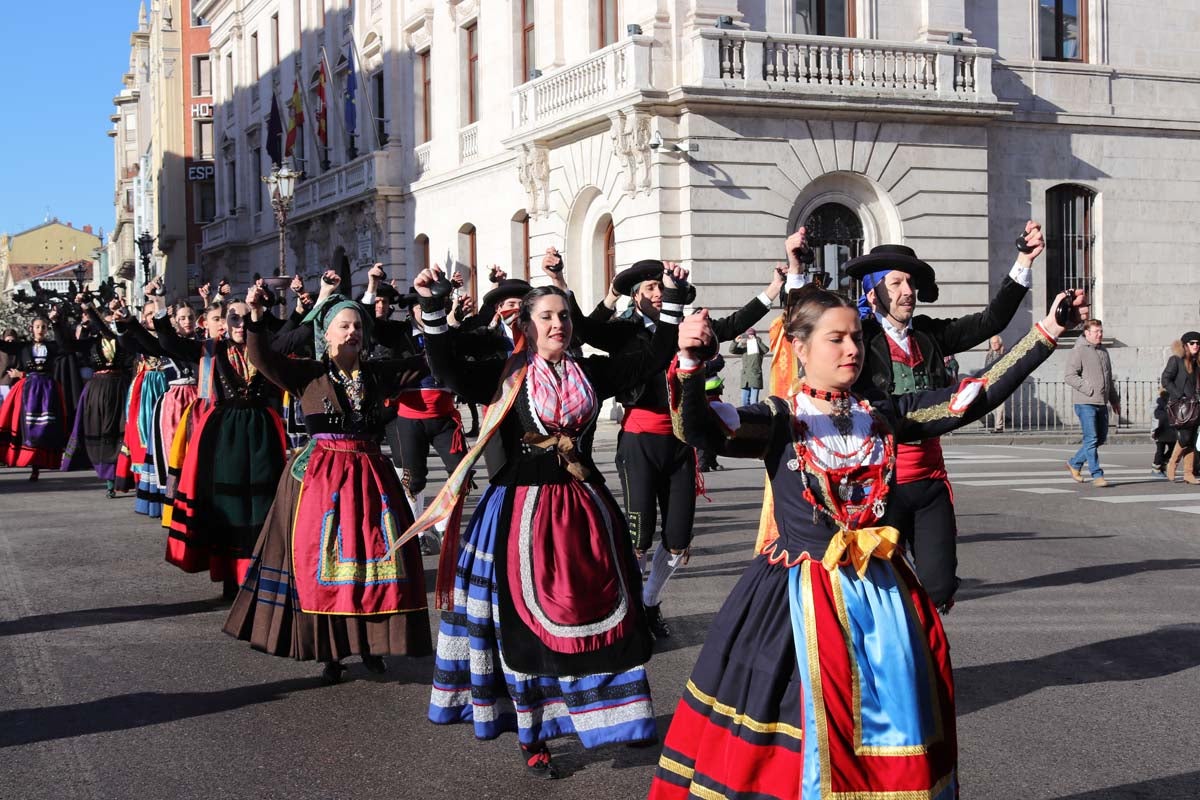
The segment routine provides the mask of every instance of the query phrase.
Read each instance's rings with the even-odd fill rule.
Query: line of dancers
[[[805,230],[787,239],[788,263],[776,266],[765,290],[732,315],[684,314],[696,296],[687,270],[672,262],[642,261],[619,274],[598,308],[583,312],[566,282],[560,253],[547,251],[541,287],[493,273],[494,286],[478,308],[437,265],[422,271],[402,294],[376,265],[361,298],[343,296],[336,273],[326,272],[316,298],[294,280],[295,311],[275,314],[280,286],[259,281],[236,301],[226,287],[198,314],[186,305],[167,308],[154,282],[139,319],[118,302],[103,310],[78,297],[88,330],[73,336],[60,309],[33,324],[29,342],[0,342],[21,370],[0,411],[0,457],[10,464],[46,470],[85,453],[110,492],[137,490],[136,510],[164,521],[169,563],[223,582],[233,604],[223,630],[266,654],[322,663],[322,680],[337,683],[355,655],[370,672],[386,671],[385,657],[435,655],[428,719],[437,724],[469,723],[480,740],[515,731],[526,771],[540,777],[558,777],[548,741],[573,734],[588,748],[617,743],[643,747],[660,742],[646,669],[657,639],[672,635],[660,605],[664,585],[689,555],[698,490],[696,452],[764,460],[766,487],[753,558],[714,621],[664,738],[651,798],[890,796],[941,800],[958,796],[953,681],[943,624],[957,585],[951,497],[936,437],[982,418],[1052,354],[1059,336],[1087,316],[1083,296],[1063,295],[1018,344],[979,376],[951,382],[941,358],[984,342],[1012,320],[1042,246],[1040,225],[1030,222],[1016,265],[985,312],[950,321],[914,314],[918,303],[936,300],[935,271],[907,247],[884,245],[848,265],[866,292],[858,304],[805,279]],[[759,322],[780,299],[784,308],[771,332],[773,395],[737,409],[706,392],[706,366],[719,348]],[[619,506],[592,454],[601,403],[612,396],[626,407],[615,457],[625,503]],[[69,352],[92,368],[69,436],[65,394],[54,365]],[[439,555],[433,604],[442,614],[433,640],[421,552]],[[431,444],[450,474],[434,498],[423,499]],[[474,443],[468,444],[455,398],[485,408]],[[462,532],[463,504],[486,468],[487,484]],[[620,295],[630,297],[628,312],[615,314]]]

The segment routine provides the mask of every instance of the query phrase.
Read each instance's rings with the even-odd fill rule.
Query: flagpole
[[[328,77],[331,83],[336,81],[335,74],[330,66],[325,47],[321,44],[320,49],[320,53],[322,61],[325,66]],[[344,116],[344,112],[334,115],[338,119],[343,138],[343,143],[348,146],[350,144],[348,131],[345,128]],[[326,100],[326,121],[329,116],[329,98],[327,95]],[[335,85],[329,88],[336,88]],[[326,123],[328,128],[328,121]]]
[[[375,143],[375,150],[381,149],[382,145],[379,135],[377,125],[378,121],[376,118],[371,97],[371,87],[369,81],[364,94],[365,103],[372,132],[372,138]],[[356,36],[352,25],[349,28],[352,53],[353,57],[357,59],[358,64],[361,68],[364,63],[356,43]]]

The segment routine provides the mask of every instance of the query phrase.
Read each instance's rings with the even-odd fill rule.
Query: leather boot
[[[1177,473],[1178,463],[1182,452],[1182,448],[1177,442],[1173,449],[1169,460],[1166,466],[1166,476],[1169,482],[1175,482]]]
[[[1200,480],[1194,475],[1194,465],[1196,457],[1196,451],[1193,450],[1185,455],[1182,460],[1183,476],[1184,483],[1195,485],[1200,485]]]

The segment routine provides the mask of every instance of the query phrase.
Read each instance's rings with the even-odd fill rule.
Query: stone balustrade
[[[293,218],[318,213],[373,190],[377,188],[377,177],[381,171],[378,161],[386,158],[386,152],[374,151],[362,155],[350,162],[301,183],[296,188],[291,214]]]
[[[479,151],[478,142],[478,123],[473,123],[459,130],[459,157],[460,161],[465,161],[473,158],[477,156]]]
[[[586,59],[530,81],[513,90],[513,128],[516,133],[548,127],[565,120],[590,122],[591,111],[603,111],[614,102],[651,88],[651,49],[654,44],[653,36],[635,35],[600,50]]]
[[[413,180],[416,181],[422,178],[429,172],[431,160],[431,143],[427,142],[414,148],[414,157],[413,162],[414,166],[413,175]]]
[[[693,36],[693,56],[686,79],[688,85],[712,88],[797,92],[867,99],[929,99],[996,104],[991,82],[993,51],[985,48],[939,44],[890,42],[850,38],[766,33],[755,31],[700,29]]]
[[[231,243],[241,241],[245,233],[245,227],[242,223],[242,216],[234,216],[220,217],[202,228],[202,246],[205,250],[221,247]]]

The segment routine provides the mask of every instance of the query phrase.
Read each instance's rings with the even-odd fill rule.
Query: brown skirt
[[[227,634],[251,643],[252,648],[272,655],[306,661],[330,662],[354,655],[404,655],[418,657],[433,653],[428,608],[422,608],[391,614],[365,616],[304,613],[299,606],[292,569],[291,533],[301,485],[286,467],[280,479],[275,500],[264,523],[247,576],[232,607],[224,628]]]

